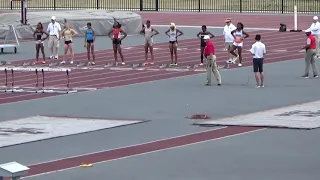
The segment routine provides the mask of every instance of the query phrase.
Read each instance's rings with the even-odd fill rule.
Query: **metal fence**
[[[292,13],[295,4],[298,8],[298,12],[303,13],[318,13],[320,10],[320,0],[27,0],[27,7],[30,9],[40,9],[63,10],[86,9],[100,9],[119,10],[142,11],[183,11],[206,12],[254,12],[277,13]],[[21,8],[21,2],[18,0],[0,0],[0,9],[13,10]]]

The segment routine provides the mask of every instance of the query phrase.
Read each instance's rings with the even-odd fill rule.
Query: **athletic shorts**
[[[263,64],[264,58],[253,58],[253,71],[256,72],[263,72]]]
[[[174,44],[178,42],[176,41],[169,41],[170,44]]]
[[[243,42],[239,43],[233,42],[233,44],[234,46],[242,48],[243,46]]]
[[[115,44],[120,44],[121,46],[121,40],[119,39],[113,39],[112,43]]]
[[[41,40],[37,40],[36,42],[37,46],[38,44],[42,44],[45,43]]]
[[[73,42],[70,40],[69,41],[65,41],[66,46],[67,45]]]

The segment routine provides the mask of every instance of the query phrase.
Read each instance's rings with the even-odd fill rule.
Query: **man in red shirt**
[[[216,62],[215,49],[213,43],[210,39],[210,37],[211,36],[207,35],[203,37],[203,38],[206,43],[206,45],[204,51],[204,56],[206,57],[207,61],[206,67],[207,69],[207,81],[206,85],[209,86],[211,85],[211,74],[213,71],[213,73],[217,80],[218,84],[218,86],[221,86],[221,77],[219,72],[218,69]]]
[[[302,49],[304,49],[306,50],[305,59],[305,65],[306,63],[305,71],[304,75],[301,77],[308,78],[309,78],[309,74],[310,64],[311,64],[313,72],[313,74],[314,78],[318,78],[318,74],[317,69],[315,63],[316,49],[317,45],[316,44],[316,40],[314,36],[312,35],[311,34],[311,30],[309,29],[305,31],[307,38],[308,36],[306,44]]]

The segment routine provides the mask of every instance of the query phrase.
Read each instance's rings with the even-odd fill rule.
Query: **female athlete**
[[[87,30],[85,36],[84,48],[85,46],[87,49],[87,55],[88,61],[88,65],[95,65],[95,61],[94,46],[95,39],[96,37],[95,32],[92,28],[92,25],[89,21],[87,24]],[[92,63],[90,59],[90,58],[90,54],[92,54]]]
[[[201,59],[201,63],[200,64],[202,67],[203,63],[203,57],[205,56],[203,56],[205,45],[206,47],[206,44],[203,38],[204,36],[209,35],[211,39],[212,38],[215,36],[211,33],[212,32],[207,31],[207,29],[206,25],[203,25],[202,27],[202,31],[200,31],[197,35],[197,37],[201,39],[200,43],[201,57],[200,55]]]
[[[61,64],[65,64],[65,60],[69,49],[71,57],[70,64],[73,64],[74,56],[73,47],[73,43],[72,38],[76,35],[78,34],[75,30],[71,28],[69,24],[65,24],[65,28],[63,30],[61,34],[64,39],[65,44],[64,45],[64,51],[63,62],[62,60]]]
[[[41,48],[41,52],[43,57],[42,64],[45,64],[46,63],[45,58],[44,46],[43,45],[44,40],[48,38],[49,36],[47,32],[43,31],[43,26],[41,22],[40,21],[37,25],[37,27],[35,31],[34,32],[33,37],[35,38],[36,42],[36,62],[35,60],[34,64],[37,64],[39,59],[39,51]],[[45,36],[47,37],[42,38],[43,34],[47,35]]]
[[[146,26],[143,26],[142,31],[141,29],[140,34],[144,35],[145,41],[145,46],[144,44],[145,50],[145,65],[152,64],[150,65],[154,64],[153,46],[153,39],[152,37],[158,34],[159,34],[159,32],[151,26],[151,24],[150,20],[147,20],[146,22]],[[152,62],[148,62],[148,52],[150,49],[151,61]]]
[[[183,35],[183,31],[182,33],[178,28],[177,30],[175,23],[171,23],[170,26],[170,28],[165,32],[166,34],[169,38],[169,48],[171,56],[171,64],[168,65],[170,66],[177,66],[177,42],[177,37]],[[173,60],[173,56],[175,55],[175,60]]]
[[[116,21],[113,26],[112,30],[108,33],[108,35],[112,40],[113,48],[114,52],[114,56],[116,64],[118,64],[117,52],[118,54],[119,52],[120,57],[122,61],[121,65],[125,65],[124,58],[121,49],[121,42],[125,37],[126,39],[127,33],[125,32],[121,29],[121,25],[120,23]],[[123,34],[123,37],[121,37],[121,34]]]
[[[249,37],[249,36],[244,30],[243,32],[244,25],[240,22],[237,23],[237,28],[231,32],[232,36],[234,37],[234,41],[232,47],[230,49],[230,53],[235,57],[232,62],[233,63],[235,63],[237,59],[239,59],[239,63],[238,65],[239,67],[242,66],[242,55],[243,41],[244,39]],[[238,55],[234,52],[237,48],[238,54]]]

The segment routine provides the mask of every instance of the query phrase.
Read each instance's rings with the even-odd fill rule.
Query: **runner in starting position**
[[[121,29],[121,25],[120,23],[116,21],[113,26],[112,30],[108,33],[108,35],[112,40],[113,48],[114,52],[114,56],[116,64],[118,64],[118,62],[117,53],[119,52],[120,57],[122,61],[121,65],[125,65],[124,58],[121,49],[121,42],[125,37],[126,39],[127,33],[125,32]],[[123,35],[123,37],[121,37],[121,32]]]
[[[44,46],[43,44],[44,40],[48,38],[49,34],[44,31],[43,30],[43,26],[41,22],[40,21],[37,25],[37,27],[35,31],[34,32],[33,37],[35,38],[36,42],[36,62],[35,60],[34,64],[37,64],[39,59],[39,51],[41,48],[41,52],[43,56],[42,64],[45,64],[46,63],[45,58]],[[47,35],[45,36],[47,37],[42,38],[43,34]]]
[[[94,44],[96,36],[95,32],[92,28],[92,26],[90,22],[88,22],[87,25],[87,30],[85,36],[84,48],[85,46],[87,49],[87,55],[88,61],[88,65],[95,65],[95,59],[94,48]],[[92,54],[92,63],[90,59],[90,58],[90,54]]]
[[[204,65],[203,64],[203,60],[204,56],[203,57],[204,51],[204,47],[205,49],[206,43],[204,39],[203,40],[204,36],[209,35],[210,38],[213,38],[214,36],[211,32],[207,31],[207,29],[206,25],[203,25],[202,27],[202,31],[200,31],[197,35],[197,37],[201,39],[200,44],[201,57],[200,55],[201,61],[200,66]]]
[[[244,25],[240,22],[238,22],[237,25],[237,29],[233,30],[231,33],[234,38],[234,42],[231,48],[230,49],[230,53],[235,57],[232,61],[232,63],[236,63],[237,58],[239,61],[238,67],[242,66],[242,55],[243,41],[244,39],[249,37],[249,35],[245,32],[243,31],[244,27]],[[235,52],[236,48],[238,51],[238,56]]]
[[[147,20],[146,22],[146,26],[143,25],[143,27],[141,31],[140,30],[140,34],[144,35],[145,39],[145,46],[144,44],[145,50],[145,65],[152,64],[150,65],[154,64],[153,46],[153,39],[152,37],[158,34],[159,34],[159,32],[151,26],[151,24],[150,20]],[[148,52],[150,49],[151,61],[152,62],[148,62]]]
[[[177,37],[184,35],[182,34],[184,33],[177,29],[175,23],[171,23],[170,26],[170,28],[165,32],[166,34],[169,38],[169,48],[171,56],[171,64],[168,66],[177,66],[177,42]],[[175,60],[173,60],[173,56],[175,55]]]

